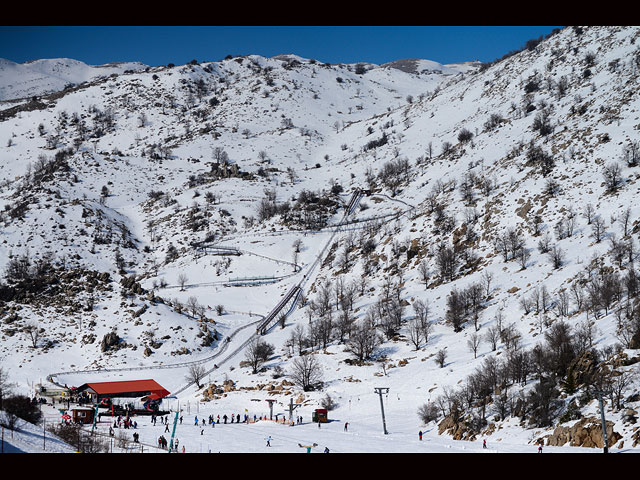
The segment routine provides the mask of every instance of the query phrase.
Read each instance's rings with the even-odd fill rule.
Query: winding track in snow
[[[242,351],[253,341],[261,335],[260,331],[266,333],[274,325],[267,325],[274,320],[276,314],[284,308],[288,302],[280,303],[266,316],[249,312],[231,312],[261,316],[259,320],[243,325],[234,331],[222,341],[219,350],[213,355],[197,360],[166,365],[160,365],[136,367],[128,367],[112,369],[98,369],[80,370],[52,373],[47,376],[48,381],[62,388],[63,386],[55,381],[58,376],[79,374],[168,369],[175,368],[182,368],[211,362],[226,352],[232,339],[240,332],[251,326],[259,324],[258,330],[238,346],[227,356],[204,373],[202,377],[211,373]],[[312,273],[323,258],[326,251],[332,243],[336,235],[340,232],[353,229],[348,227],[355,225],[365,225],[373,221],[378,221],[391,218],[395,219],[414,211],[415,207],[403,201],[379,194],[393,201],[399,202],[409,208],[394,213],[371,217],[365,219],[347,222],[348,218],[358,205],[364,195],[360,190],[356,190],[346,208],[343,217],[339,223],[318,231],[308,231],[315,233],[331,231],[332,235],[318,254],[314,262],[290,276],[300,275],[303,270],[307,270],[295,287],[298,292],[286,313],[285,317],[293,312],[304,286],[310,279]],[[181,393],[196,383],[192,381],[170,393],[173,396]],[[305,231],[291,231],[299,234]],[[263,232],[267,233],[283,233],[279,232]],[[268,322],[265,320],[272,316]],[[224,240],[230,240],[229,236]]]

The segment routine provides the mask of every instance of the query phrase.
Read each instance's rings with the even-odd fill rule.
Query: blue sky
[[[379,64],[394,60],[408,58],[421,58],[445,64],[472,60],[493,61],[511,51],[521,49],[527,40],[534,39],[551,32],[555,26],[182,26],[0,26],[0,57],[20,63],[39,58],[71,58],[95,65],[118,61],[139,61],[148,65],[185,64],[194,59],[201,61],[215,61],[230,55],[258,54],[265,56],[290,53],[328,63],[344,63],[367,62]]]

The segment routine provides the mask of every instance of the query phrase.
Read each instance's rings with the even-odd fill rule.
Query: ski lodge
[[[80,395],[84,394],[88,395],[92,403],[97,403],[104,399],[119,398],[136,398],[145,397],[144,400],[157,400],[166,397],[170,392],[165,389],[155,381],[150,378],[145,380],[116,381],[110,382],[96,382],[86,383],[82,385],[75,390],[76,394]]]

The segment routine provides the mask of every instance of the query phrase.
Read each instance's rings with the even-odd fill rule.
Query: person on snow
[[[197,426],[198,424],[198,417],[196,416],[195,418],[194,425]]]
[[[419,431],[419,438],[420,442],[422,440],[423,432],[421,431]]]
[[[345,422],[344,429],[344,431],[348,431],[348,422]]]
[[[325,453],[330,453],[329,449],[327,448],[329,447],[325,447],[324,452]]]
[[[538,448],[538,453],[542,453],[542,450],[543,448],[541,443]]]
[[[272,446],[270,445],[271,437],[272,436],[268,436],[266,439],[266,446],[268,447]]]
[[[483,449],[486,449],[487,447],[486,443],[486,439],[483,439]]]

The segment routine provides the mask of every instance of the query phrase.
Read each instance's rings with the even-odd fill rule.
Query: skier
[[[195,420],[195,421],[194,425],[197,426],[198,424],[198,418],[196,415]]]
[[[325,453],[330,453],[329,449],[327,448],[329,447],[325,447],[324,452]]]
[[[181,415],[179,419],[180,423],[181,424],[182,424],[183,418]]]
[[[422,431],[419,431],[419,440],[422,441],[422,437],[423,433]]]
[[[486,439],[483,439],[483,449],[486,449],[487,447],[486,443]]]
[[[345,422],[344,429],[344,431],[348,431],[348,422]]]
[[[541,443],[538,448],[538,453],[542,453],[542,450],[543,448]]]
[[[271,437],[272,436],[268,436],[266,439],[266,446],[268,447],[272,446],[270,445]]]

